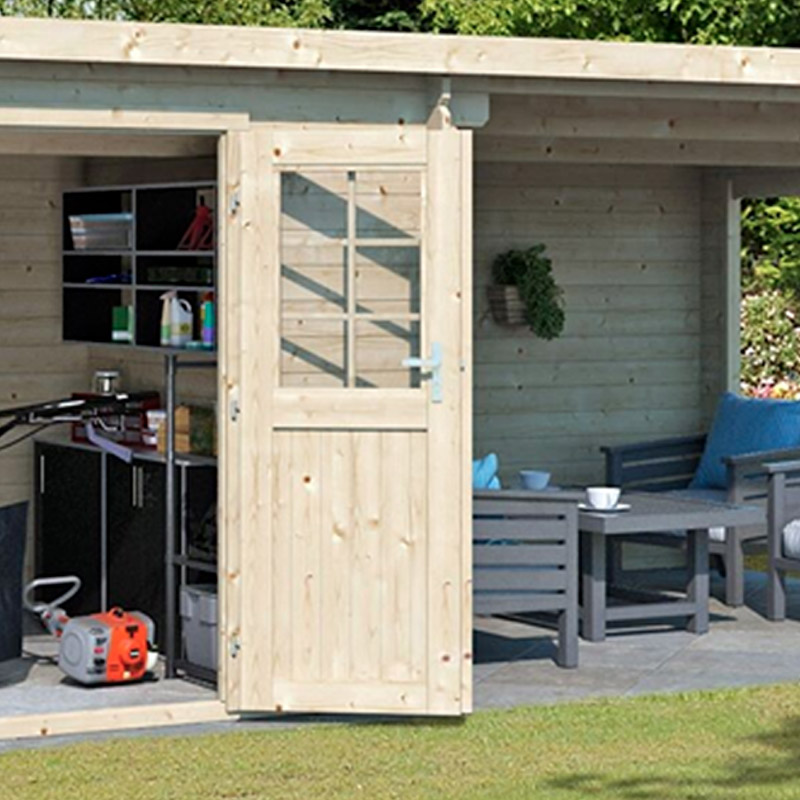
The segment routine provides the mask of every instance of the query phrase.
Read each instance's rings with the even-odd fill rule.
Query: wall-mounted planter
[[[493,319],[499,325],[513,326],[526,324],[525,311],[525,305],[522,300],[517,286],[505,285],[491,285],[487,290],[490,311]]]
[[[492,316],[498,324],[513,325],[527,324],[533,334],[541,339],[550,340],[557,338],[563,332],[565,317],[563,303],[563,292],[553,277],[551,260],[544,254],[545,244],[536,244],[524,250],[510,250],[498,255],[492,265],[493,285],[489,287],[489,300]]]

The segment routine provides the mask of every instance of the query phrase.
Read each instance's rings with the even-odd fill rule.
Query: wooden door
[[[227,137],[223,150],[229,199],[223,298],[226,309],[221,358],[228,408],[223,439],[224,554],[223,629],[225,699],[229,710],[462,714],[471,703],[470,422],[470,284],[471,154],[469,134],[453,130],[443,109],[429,127],[263,127]]]

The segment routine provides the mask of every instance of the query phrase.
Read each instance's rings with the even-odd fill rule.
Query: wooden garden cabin
[[[0,732],[15,735],[194,721],[243,712],[307,711],[460,715],[471,710],[471,456],[496,450],[507,481],[521,466],[551,468],[556,481],[583,483],[603,476],[598,445],[703,430],[719,391],[738,385],[739,200],[746,196],[793,194],[800,186],[800,52],[787,50],[5,19],[0,24],[0,402],[11,404],[55,397],[86,386],[95,368],[121,365],[130,389],[159,385],[162,359],[154,350],[62,342],[62,191],[83,186],[218,180],[219,379],[190,375],[187,395],[217,401],[220,436],[220,701],[0,721]],[[543,343],[521,328],[500,328],[488,317],[486,291],[495,254],[543,242],[565,293],[567,324],[561,339]],[[31,452],[18,448],[0,456],[0,497],[4,504],[31,498]],[[425,358],[421,368],[402,364],[409,357]]]

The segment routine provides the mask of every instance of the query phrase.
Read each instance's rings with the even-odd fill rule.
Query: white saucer
[[[604,509],[596,508],[586,503],[579,503],[578,508],[583,511],[595,513],[617,513],[627,511],[631,509],[631,505],[626,503],[618,503],[615,507]]]

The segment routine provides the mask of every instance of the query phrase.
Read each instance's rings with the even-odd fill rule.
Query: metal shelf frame
[[[177,375],[180,370],[217,368],[217,360],[180,360],[178,353],[167,353],[164,359],[166,407],[166,478],[165,483],[166,529],[165,576],[166,597],[165,678],[175,678],[179,669],[191,676],[209,681],[209,671],[199,667],[189,670],[179,651],[177,637],[178,626],[177,621],[178,608],[177,591],[185,580],[186,572],[189,568],[216,574],[217,570],[209,565],[203,565],[185,556],[185,530],[181,531],[180,548],[177,541],[176,512],[178,500],[176,486],[175,416],[177,404]],[[176,573],[179,568],[181,578],[178,582]]]

